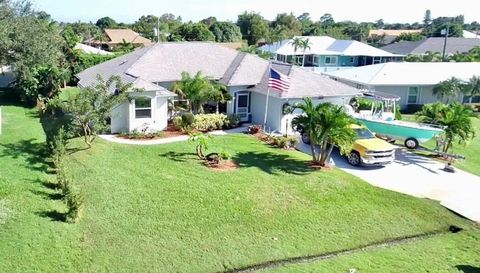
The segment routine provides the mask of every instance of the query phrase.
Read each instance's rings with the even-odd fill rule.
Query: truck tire
[[[405,147],[407,147],[409,149],[417,149],[419,145],[419,143],[417,139],[413,138],[407,138],[404,143]]]
[[[359,166],[361,162],[361,158],[360,155],[357,151],[353,151],[348,155],[347,159],[348,163],[353,166]]]

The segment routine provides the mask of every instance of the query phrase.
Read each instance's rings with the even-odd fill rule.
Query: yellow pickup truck
[[[350,153],[347,157],[348,163],[354,166],[357,166],[361,164],[370,165],[385,165],[393,162],[395,158],[395,151],[396,147],[386,141],[376,137],[373,133],[363,126],[357,125],[350,125],[356,131],[357,138]]]
[[[396,147],[388,142],[376,137],[375,135],[364,126],[352,124],[351,128],[355,130],[357,137],[356,141],[354,143],[352,150],[347,156],[348,163],[354,166],[363,165],[385,165],[393,162],[395,158],[395,151]],[[297,128],[297,129],[301,135],[301,138],[304,143],[309,144],[310,142],[307,135],[301,128]]]

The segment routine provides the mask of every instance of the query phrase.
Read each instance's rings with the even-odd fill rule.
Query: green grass
[[[442,250],[443,244],[450,245],[449,252],[459,264],[475,265],[479,261],[474,248],[478,247],[480,232],[473,224],[456,216],[432,201],[415,198],[376,188],[340,170],[312,171],[305,165],[309,157],[298,152],[273,149],[247,135],[231,135],[214,138],[210,151],[229,150],[241,168],[228,172],[215,172],[202,165],[193,153],[193,146],[186,142],[152,146],[130,146],[111,143],[98,139],[92,149],[79,151],[69,156],[68,171],[74,182],[85,194],[85,210],[79,224],[66,224],[58,220],[66,208],[55,191],[50,189],[52,176],[45,174],[44,138],[39,121],[32,111],[18,107],[2,107],[4,114],[4,133],[0,138],[0,272],[215,272],[267,261],[305,255],[315,255],[393,238],[446,229],[453,224],[466,228],[462,234],[439,237],[434,252],[427,246],[421,251],[421,245],[429,242],[417,242],[411,252],[406,250],[403,257],[423,251],[426,259],[431,259],[433,273],[447,266],[434,256]],[[404,270],[397,268],[398,262],[384,265],[385,272],[412,272],[413,265],[403,265]],[[333,272],[341,266],[333,261],[326,271]],[[80,139],[75,139],[70,148],[77,148],[83,145]],[[415,260],[415,264],[422,267],[422,260]],[[378,255],[373,251],[364,255]]]
[[[472,121],[476,130],[476,137],[464,146],[455,142],[453,147],[449,153],[458,154],[465,156],[467,158],[464,160],[459,160],[453,165],[463,170],[471,173],[480,176],[480,155],[480,118],[472,118]],[[434,139],[424,144],[425,147],[432,149],[434,149],[436,145]],[[413,115],[403,115],[405,120],[414,120]]]

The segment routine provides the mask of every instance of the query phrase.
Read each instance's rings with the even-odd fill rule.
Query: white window
[[[325,64],[328,65],[336,65],[337,63],[337,56],[326,56],[325,59]]]
[[[135,117],[136,119],[143,118],[151,118],[151,98],[147,97],[138,97],[134,99],[135,107]]]
[[[294,64],[301,65],[303,64],[303,55],[301,56],[295,56],[296,63]]]
[[[418,104],[420,95],[421,88],[419,87],[410,87],[408,91],[407,104]]]
[[[383,58],[380,57],[373,57],[373,64],[377,64],[381,63],[381,59]]]
[[[354,63],[355,62],[355,58],[354,57],[350,57],[350,63]]]
[[[320,62],[320,57],[318,56],[313,56],[313,65],[315,66],[319,66]]]

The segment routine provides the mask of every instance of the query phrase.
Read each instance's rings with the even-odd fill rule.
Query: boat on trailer
[[[379,136],[395,140],[403,141],[405,146],[410,149],[414,149],[418,148],[419,144],[427,141],[437,136],[441,135],[444,131],[442,127],[426,124],[397,120],[395,119],[396,107],[396,102],[401,98],[391,94],[374,91],[372,92],[363,92],[364,98],[371,99],[373,102],[370,110],[360,110],[359,112],[351,111],[354,117],[368,128]]]

